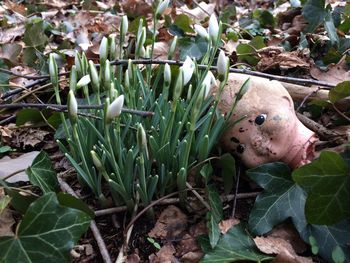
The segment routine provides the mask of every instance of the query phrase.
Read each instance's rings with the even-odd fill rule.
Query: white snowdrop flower
[[[106,118],[107,122],[109,122],[113,120],[114,118],[118,117],[121,113],[122,108],[124,103],[124,95],[120,95],[109,105],[107,109]]]
[[[97,90],[99,89],[99,76],[96,68],[93,62],[93,61],[90,60],[89,62],[90,76],[94,89]]]
[[[208,28],[209,35],[213,43],[215,44],[217,40],[219,32],[219,25],[216,17],[214,13],[210,16],[209,23],[209,30]]]
[[[92,159],[93,162],[96,168],[100,171],[104,169],[103,166],[103,165],[100,159],[97,154],[94,150],[91,150],[90,152]]]
[[[169,6],[170,0],[163,0],[165,1],[161,1],[157,7],[156,11],[156,15],[158,16],[162,15],[168,6]]]
[[[212,72],[210,71],[209,70],[206,76],[203,81],[203,84],[205,88],[204,97],[205,98],[207,97],[210,91],[213,87],[217,86],[217,83],[215,78]]]
[[[79,80],[77,84],[77,88],[80,88],[89,84],[91,81],[90,75],[86,75],[84,76]]]
[[[103,62],[107,59],[108,55],[108,39],[105,37],[103,37],[100,45],[99,52],[100,56],[100,60]]]
[[[164,69],[164,81],[167,86],[169,86],[171,81],[171,71],[170,67],[168,63],[166,63]]]
[[[196,24],[194,25],[194,29],[198,35],[206,39],[209,39],[209,35],[207,31],[203,26]]]
[[[73,123],[75,123],[77,120],[78,114],[77,116],[78,110],[78,106],[77,101],[75,97],[74,92],[71,90],[70,89],[68,96],[68,113],[70,118]]]
[[[128,18],[125,14],[122,18],[121,29],[120,28],[120,33],[123,38],[125,37],[128,30]]]
[[[225,54],[223,50],[221,50],[219,54],[218,60],[217,63],[217,71],[220,76],[226,76],[228,69],[229,64],[228,66],[229,61]]]
[[[181,67],[183,70],[183,86],[185,86],[190,80],[192,76],[194,71],[195,65],[191,58],[188,56],[187,56],[182,66]]]

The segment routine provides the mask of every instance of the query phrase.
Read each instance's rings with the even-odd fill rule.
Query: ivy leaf
[[[31,204],[23,218],[14,237],[5,236],[0,238],[0,257],[4,263],[11,262],[69,262],[69,253],[82,234],[86,232],[90,222],[90,217],[85,213],[79,210],[61,206],[58,201],[55,193],[51,192],[43,196]]]
[[[290,168],[285,163],[269,163],[247,171],[248,176],[264,189],[263,193],[258,196],[249,218],[249,225],[254,234],[261,235],[271,230],[276,225],[291,217],[294,224],[300,233],[305,233],[306,221],[299,218],[304,214],[304,206],[306,197],[304,191],[292,181]]]
[[[344,98],[350,96],[350,81],[345,81],[336,85],[336,87],[332,88],[329,93],[329,98],[332,103],[334,103],[339,100]]]
[[[341,220],[350,217],[350,171],[349,167],[342,157],[338,153],[329,151],[323,151],[318,159],[307,165],[301,167],[293,172],[293,178],[295,182],[305,189],[308,193],[305,209],[306,218],[309,223],[327,225],[336,223]]]
[[[44,28],[44,21],[40,19],[35,19],[31,21],[33,22],[26,25],[26,29],[23,40],[27,46],[32,47],[37,47],[45,45],[48,41],[48,37],[45,35]]]
[[[330,39],[331,43],[331,45],[338,44],[339,44],[339,38],[337,34],[337,33],[332,16],[331,12],[329,11],[328,11],[324,21],[324,26]]]
[[[185,60],[187,55],[188,56],[197,60],[201,59],[206,52],[207,50],[208,43],[205,39],[200,37],[196,37],[195,40],[189,39],[183,39],[179,41],[180,51],[180,58],[181,60]]]
[[[211,248],[214,248],[217,244],[219,240],[220,236],[220,231],[218,226],[219,222],[223,219],[223,210],[222,205],[219,194],[213,189],[209,187],[208,197],[211,209],[211,211],[209,211],[207,215],[209,218],[207,224],[209,235],[209,237]]]
[[[38,156],[34,159],[32,164],[27,170],[26,168],[26,172],[28,175],[29,179],[32,184],[37,186],[41,188],[41,190],[45,193],[51,192],[55,192],[59,191],[59,184],[56,176],[56,172],[54,171],[49,157],[45,152],[41,151]]]
[[[325,0],[308,0],[305,4],[302,13],[303,16],[307,21],[309,23],[307,28],[307,32],[313,32],[324,20],[327,14],[327,12],[325,9]]]
[[[205,263],[213,262],[220,263],[231,262],[241,260],[248,261],[252,261],[259,262],[272,259],[272,257],[264,255],[257,250],[253,241],[247,233],[244,225],[242,223],[237,225],[236,225],[227,232],[226,234],[222,235],[215,249],[210,249],[209,239],[206,237],[200,237],[199,242],[205,255],[200,262]]]
[[[234,183],[234,179],[236,178],[236,172],[235,161],[234,157],[231,154],[227,153],[221,156],[219,160],[219,165],[222,171],[221,176],[222,174],[224,190],[227,195],[232,189]]]

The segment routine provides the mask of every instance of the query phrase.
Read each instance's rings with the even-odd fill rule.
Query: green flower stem
[[[78,147],[79,153],[81,158],[82,164],[89,178],[90,182],[86,182],[91,184],[91,186],[90,186],[93,190],[96,196],[97,195],[98,197],[98,194],[96,190],[96,186],[92,177],[86,161],[84,152],[79,136],[78,131],[78,127],[76,123],[72,124],[73,135],[75,140]]]

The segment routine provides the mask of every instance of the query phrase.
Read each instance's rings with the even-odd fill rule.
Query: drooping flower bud
[[[167,0],[163,0],[165,1],[160,1],[157,7],[156,12],[157,13],[155,13],[157,17],[162,15],[167,7],[169,6],[169,2],[171,1]]]
[[[196,24],[194,25],[194,29],[198,35],[208,40],[209,39],[209,35],[207,31],[203,26]]]
[[[142,27],[142,30],[137,39],[136,44],[136,54],[140,55],[142,51],[141,49],[143,48],[146,38],[146,28],[144,27]]]
[[[216,43],[218,38],[219,30],[219,25],[215,14],[214,13],[210,16],[209,23],[209,28],[208,30],[210,38],[214,46]]]
[[[146,155],[148,159],[148,155],[147,140],[146,133],[142,125],[140,124],[138,124],[137,135],[137,140],[138,146],[140,149],[144,149],[146,151]]]
[[[219,80],[222,81],[223,81],[228,73],[229,65],[229,60],[226,56],[223,50],[221,50],[218,57],[217,66],[217,71],[219,76]]]
[[[103,37],[101,41],[99,51],[101,64],[104,64],[108,57],[108,39],[105,37]]]
[[[210,71],[209,70],[206,76],[203,81],[204,94],[204,98],[206,98],[208,95],[210,91],[213,87],[217,86],[216,80],[212,72]]]
[[[87,85],[91,82],[90,75],[86,75],[84,76],[79,80],[77,84],[77,88],[80,88]]]
[[[104,89],[108,90],[110,89],[111,77],[111,69],[109,60],[106,60],[105,64],[104,77]]]
[[[181,66],[183,74],[183,86],[185,86],[190,80],[192,76],[194,71],[195,65],[191,58],[188,56],[187,56],[182,66]]]
[[[81,76],[82,72],[82,63],[80,54],[77,51],[75,54],[74,61],[77,71],[78,75]]]
[[[119,116],[121,113],[124,102],[124,95],[120,95],[108,106],[106,114],[106,122],[109,123],[115,118]]]
[[[75,97],[74,93],[71,89],[68,94],[68,114],[70,119],[73,124],[77,122],[78,114],[77,116],[78,110],[78,106],[77,101]]]
[[[166,86],[170,86],[171,80],[171,71],[170,67],[168,63],[166,63],[164,67],[164,81]]]
[[[115,35],[113,35],[109,37],[110,43],[109,52],[110,56],[110,60],[116,60],[117,58],[117,54],[116,39]]]

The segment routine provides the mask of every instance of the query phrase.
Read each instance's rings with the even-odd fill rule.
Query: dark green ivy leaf
[[[309,23],[307,28],[307,32],[313,32],[324,20],[327,14],[327,12],[325,9],[325,0],[308,0],[305,4],[303,8],[302,14],[303,16],[307,21]]]
[[[334,103],[339,100],[344,98],[350,96],[350,81],[346,81],[339,83],[336,87],[332,88],[329,93],[329,98],[332,103]]]
[[[41,188],[41,190],[45,193],[51,192],[55,192],[59,191],[59,184],[57,178],[56,173],[53,168],[49,157],[44,151],[41,151],[38,156],[34,159],[32,164],[27,170],[26,168],[26,172],[28,175],[29,179],[32,184],[37,186]]]
[[[199,241],[203,251],[205,254],[200,263],[210,263],[214,262],[219,263],[227,263],[241,260],[242,261],[252,261],[259,262],[272,259],[272,257],[265,255],[261,253],[257,250],[253,241],[247,233],[244,225],[242,223],[235,226],[229,230],[226,234],[222,235],[215,249],[210,249],[209,239],[206,237],[201,237]]]
[[[14,237],[10,236],[0,237],[0,254],[1,262],[7,263],[18,262],[69,262],[69,253],[82,234],[86,232],[91,220],[87,214],[79,210],[61,206],[58,202],[55,193],[51,192],[43,196],[31,204],[23,218]]]
[[[27,46],[32,47],[36,47],[45,45],[48,41],[48,37],[45,35],[44,30],[44,21],[42,20],[32,20],[32,23],[29,23],[26,25],[26,29],[23,40]]]
[[[318,159],[309,164],[303,166],[293,172],[292,176],[295,181],[308,192],[305,209],[306,218],[309,223],[329,225],[350,217],[350,168],[344,160],[338,153],[329,151],[323,151]]]

